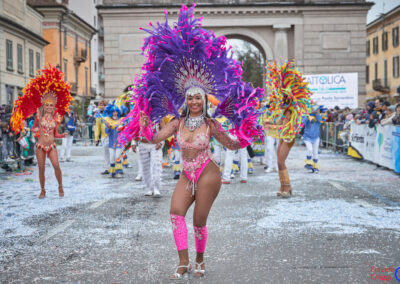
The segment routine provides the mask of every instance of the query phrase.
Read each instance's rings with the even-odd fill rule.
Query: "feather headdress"
[[[56,112],[62,117],[68,109],[70,101],[73,99],[70,93],[70,85],[63,80],[64,74],[56,68],[48,65],[48,67],[37,72],[40,74],[37,77],[30,80],[23,90],[24,95],[17,99],[14,104],[14,110],[11,119],[11,127],[14,132],[19,133],[23,128],[23,120],[24,120],[32,115],[46,102],[50,100],[53,102],[56,108]]]
[[[149,24],[150,29],[142,29],[151,35],[144,40],[143,53],[147,59],[142,68],[144,73],[141,78],[136,81],[134,101],[136,105],[126,119],[130,121],[125,132],[121,133],[120,138],[123,142],[138,133],[139,124],[137,120],[141,110],[148,114],[152,123],[157,123],[164,117],[168,115],[179,117],[179,109],[184,105],[187,95],[201,94],[203,98],[207,96],[212,97],[214,102],[220,102],[217,108],[224,108],[220,112],[228,111],[226,106],[231,105],[226,99],[243,86],[241,79],[242,72],[241,63],[232,58],[231,48],[226,48],[226,37],[216,37],[214,33],[202,28],[202,18],[194,18],[194,12],[195,5],[189,8],[182,5],[177,23],[172,26],[168,24],[167,14],[165,23]],[[234,98],[234,104],[239,104],[238,110],[244,101]],[[238,127],[235,122],[243,121],[235,118],[234,125]],[[230,119],[235,117],[230,114]]]
[[[310,113],[311,100],[310,98],[311,92],[308,87],[308,84],[305,80],[300,72],[295,67],[293,61],[289,61],[280,66],[274,61],[272,65],[268,64],[267,71],[267,84],[271,91],[268,101],[270,117],[273,123],[275,124],[285,119],[285,112],[290,111],[289,121],[279,129],[279,138],[284,139],[292,139],[300,132],[301,128],[302,117]]]

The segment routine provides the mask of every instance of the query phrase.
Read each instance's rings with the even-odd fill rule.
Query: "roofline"
[[[366,2],[362,3],[299,3],[301,4],[285,3],[280,4],[274,3],[262,3],[242,4],[238,3],[226,5],[227,4],[204,4],[200,3],[196,4],[196,7],[209,8],[232,7],[293,7],[322,7],[345,6],[368,6],[370,7],[375,4],[371,2]],[[179,4],[169,4],[165,5],[147,4],[119,4],[115,5],[97,5],[96,8],[99,9],[106,9],[143,8],[179,8],[183,5]]]
[[[32,36],[33,38],[43,44],[43,46],[47,45],[51,42],[49,42],[42,37],[42,36],[38,34],[33,32],[20,24],[9,19],[1,15],[0,16],[0,23],[3,22],[10,25],[13,28],[22,30],[22,31],[28,35]]]
[[[367,29],[372,27],[373,26],[378,22],[382,20],[382,17],[386,17],[393,13],[398,9],[400,10],[400,5],[399,5],[395,7],[386,13],[385,13],[377,18],[371,22],[372,23],[367,24]]]
[[[59,4],[61,5],[36,5],[32,7],[39,9],[42,8],[47,9],[56,8],[60,8],[65,11],[69,11],[68,10],[72,12],[71,15],[76,18],[83,23],[91,30],[92,30],[93,34],[97,33],[98,31],[97,29],[90,25],[90,24],[80,17],[75,13],[74,12],[63,5]]]
[[[43,17],[44,17],[44,14],[39,11],[36,7],[28,3],[27,2],[27,6],[28,6],[33,9],[33,10],[39,14]]]

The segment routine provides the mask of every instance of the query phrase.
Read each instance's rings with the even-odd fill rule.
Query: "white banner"
[[[323,105],[328,108],[332,108],[336,106],[343,108],[348,107],[352,109],[358,107],[358,73],[342,73],[338,74],[327,74],[305,75],[304,76],[309,85],[310,89],[313,93],[312,99],[319,105]]]
[[[351,126],[350,141],[350,145],[348,155],[367,160],[394,170],[398,173],[400,172],[400,126],[388,125],[384,126],[378,125],[373,128],[369,128],[367,124],[359,125],[353,123]]]

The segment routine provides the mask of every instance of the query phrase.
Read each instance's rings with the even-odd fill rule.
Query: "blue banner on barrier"
[[[395,172],[400,173],[400,127],[397,126],[392,133],[393,140],[392,151],[394,158],[394,168]]]

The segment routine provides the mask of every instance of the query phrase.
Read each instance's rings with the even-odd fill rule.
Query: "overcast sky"
[[[379,15],[381,13],[385,13],[389,11],[400,4],[400,0],[370,0],[367,2],[372,2],[376,3],[371,8],[368,13],[367,18],[367,23],[369,23],[376,19]]]

